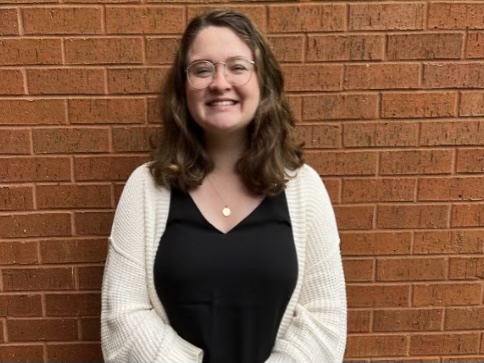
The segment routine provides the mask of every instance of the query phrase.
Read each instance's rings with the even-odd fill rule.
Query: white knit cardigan
[[[115,214],[104,275],[102,293],[101,337],[103,354],[106,362],[175,363],[202,362],[203,351],[180,337],[170,325],[165,311],[155,289],[153,272],[155,255],[167,221],[170,201],[170,191],[155,184],[146,164],[136,169],[127,182]],[[316,172],[308,166],[303,166],[287,184],[286,193],[298,261],[298,277],[296,286],[282,319],[268,363],[342,363],[346,342],[346,299],[344,277],[339,245],[339,238],[334,215],[327,192]]]

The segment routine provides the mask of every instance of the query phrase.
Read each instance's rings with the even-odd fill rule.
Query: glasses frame
[[[249,59],[244,57],[233,57],[224,62],[212,62],[208,60],[200,60],[193,62],[186,67],[185,71],[188,82],[192,88],[201,90],[206,88],[214,81],[217,70],[216,65],[220,64],[224,64],[224,76],[229,84],[235,87],[242,86],[248,83],[252,77],[255,70],[255,61]],[[227,78],[226,69],[227,62],[229,62],[232,60],[237,60],[240,59],[252,64],[253,68],[250,70],[250,74],[246,82],[242,84],[233,85]],[[190,80],[189,69],[194,65],[203,62],[212,64],[214,69],[211,76],[210,83],[209,81],[205,87],[195,87]]]

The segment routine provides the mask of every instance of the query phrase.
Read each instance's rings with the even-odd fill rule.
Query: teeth
[[[217,106],[227,106],[234,105],[235,103],[235,101],[213,101],[215,102],[210,102],[210,105]]]

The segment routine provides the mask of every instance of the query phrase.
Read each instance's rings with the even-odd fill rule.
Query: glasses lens
[[[234,86],[238,86],[245,85],[250,79],[252,74],[253,68],[253,64],[249,61],[245,59],[241,58],[236,58],[229,60],[226,64],[226,70],[225,68],[227,80]]]
[[[187,72],[189,83],[195,88],[201,89],[207,87],[211,81],[212,81],[215,67],[211,62],[205,61],[202,61],[191,64],[187,69]]]

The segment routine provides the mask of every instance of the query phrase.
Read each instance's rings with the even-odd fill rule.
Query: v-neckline
[[[256,207],[236,224],[226,232],[224,232],[218,228],[212,223],[208,220],[195,201],[190,194],[191,193],[186,193],[186,194],[197,212],[207,225],[217,232],[225,236],[228,235],[238,228],[238,227],[246,222],[250,217],[254,215],[257,210],[264,204],[267,199],[266,195],[256,206]]]

